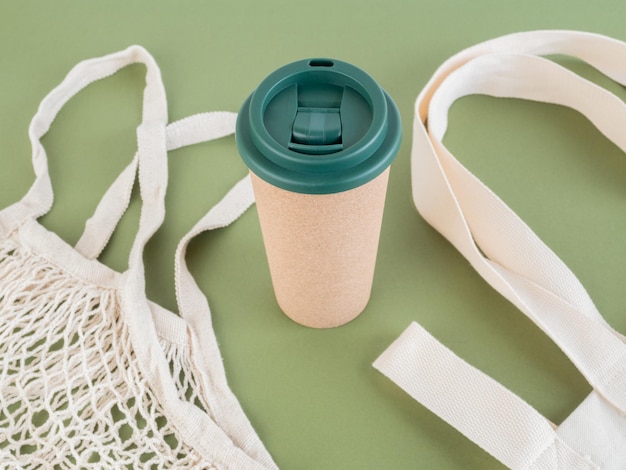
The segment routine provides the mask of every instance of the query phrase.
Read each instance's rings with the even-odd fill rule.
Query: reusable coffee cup
[[[397,107],[387,93],[367,73],[352,65],[335,59],[308,59],[289,64],[270,74],[247,99],[242,107],[237,120],[236,139],[239,152],[250,171],[264,244],[276,299],[283,312],[296,322],[309,327],[328,328],[343,325],[358,316],[366,307],[371,294],[390,165],[397,153],[401,139],[401,123]]]

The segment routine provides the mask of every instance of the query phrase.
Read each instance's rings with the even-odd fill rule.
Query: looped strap
[[[568,106],[582,113],[608,138],[626,152],[626,134],[622,131],[626,118],[626,105],[610,92],[540,56],[551,54],[566,54],[585,61],[622,85],[626,83],[626,43],[595,34],[566,31],[538,31],[504,36],[469,48],[450,58],[437,70],[416,100],[411,163],[413,198],[419,213],[458,249],[485,280],[535,322],[568,356],[606,403],[610,404],[618,417],[626,415],[626,346],[624,337],[607,324],[580,282],[567,267],[505,203],[462,165],[442,143],[447,127],[447,110],[458,98],[472,94],[519,98]],[[376,361],[375,366],[416,398],[511,468],[543,468],[572,469],[596,468],[588,459],[575,454],[532,408],[455,356],[414,324]],[[508,435],[520,423],[524,423],[524,437]],[[448,378],[465,392],[450,395]],[[551,464],[536,465],[549,454],[558,456]],[[472,393],[483,395],[487,400],[471,397]],[[428,387],[417,386],[416,381],[424,382]],[[539,445],[530,438],[541,437]]]

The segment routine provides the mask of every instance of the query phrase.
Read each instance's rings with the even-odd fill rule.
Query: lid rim
[[[296,171],[325,172],[328,166],[339,169],[356,166],[371,156],[381,144],[385,137],[387,129],[387,103],[382,89],[367,73],[348,63],[331,59],[306,59],[283,66],[265,78],[253,93],[249,108],[250,128],[255,145],[267,158],[280,166]],[[324,82],[333,85],[350,86],[367,101],[372,111],[372,120],[367,131],[349,148],[330,154],[311,158],[305,154],[291,150],[275,140],[265,126],[264,115],[268,105],[276,95],[290,86],[314,81],[312,77],[324,77]],[[322,71],[310,66],[313,61],[328,61],[334,65],[330,68],[324,67]]]
[[[267,182],[282,189],[294,192],[308,194],[328,194],[346,191],[367,183],[381,174],[395,159],[400,148],[402,131],[399,111],[389,95],[383,89],[389,109],[389,131],[383,143],[374,155],[356,167],[352,167],[340,172],[316,173],[305,173],[293,171],[280,167],[260,153],[252,141],[247,119],[238,119],[235,137],[239,152],[245,164],[255,175]],[[246,115],[251,97],[249,96],[241,107],[240,116]]]
[[[239,152],[244,162],[255,175],[271,184],[288,191],[310,194],[326,194],[342,192],[365,184],[381,174],[392,162],[398,153],[402,132],[399,111],[390,96],[364,71],[344,62],[328,59],[307,59],[286,65],[271,73],[243,103],[238,117],[235,136]],[[278,131],[277,138],[284,139],[289,131],[285,124],[298,107],[306,106],[299,102],[294,105],[295,94],[284,94],[279,97],[273,116],[279,116],[276,122],[272,117],[272,124],[279,127],[266,128],[264,119],[268,104],[290,86],[304,82],[305,86],[321,84],[322,90],[326,84],[339,85],[345,89],[341,97],[343,109],[346,87],[352,88],[349,99],[356,93],[361,97],[356,100],[363,99],[356,107],[347,107],[348,116],[356,116],[359,123],[358,113],[367,112],[369,122],[361,120],[361,126],[354,129],[347,148],[334,153],[314,155],[298,152],[280,143],[273,135]],[[332,66],[324,66],[322,72],[307,69],[312,61],[332,64]],[[320,82],[320,76],[326,79]],[[322,94],[322,101],[327,96]]]

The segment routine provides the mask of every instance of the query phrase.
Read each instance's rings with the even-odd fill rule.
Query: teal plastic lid
[[[398,109],[390,97],[367,73],[348,63],[332,59],[308,59],[289,64],[270,74],[244,102],[237,119],[236,140],[240,155],[252,172],[272,185],[294,192],[313,194],[324,194],[345,191],[366,183],[382,173],[395,158],[401,142],[401,124]]]

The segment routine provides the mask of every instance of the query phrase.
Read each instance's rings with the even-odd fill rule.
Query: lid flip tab
[[[341,140],[342,125],[340,111],[338,108],[319,108],[299,107],[294,122],[292,132],[292,139],[289,144],[289,148],[295,151],[307,154],[325,154],[337,152],[343,148]]]

